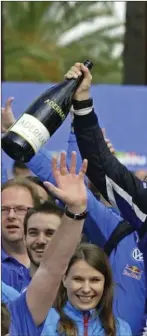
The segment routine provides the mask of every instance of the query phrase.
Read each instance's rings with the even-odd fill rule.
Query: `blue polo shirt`
[[[6,253],[2,247],[1,259],[2,261],[1,275],[2,273],[2,281],[8,285],[14,288],[19,292],[21,292],[21,290],[24,286],[24,282],[26,279],[26,283],[29,276],[29,269],[27,269],[24,265],[19,262],[14,258]]]
[[[9,331],[10,336],[21,336],[19,335],[28,336],[40,336],[43,329],[44,325],[45,322],[40,325],[42,326],[36,327],[31,314],[28,308],[26,301],[26,292],[24,293],[14,301],[8,304],[8,308],[10,312],[11,316],[11,318],[10,333]]]
[[[27,277],[23,277],[25,278],[23,279],[22,284],[21,293],[23,293],[27,290],[28,286],[32,279],[29,273]]]

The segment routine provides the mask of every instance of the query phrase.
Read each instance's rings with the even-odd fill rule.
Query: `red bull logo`
[[[142,270],[141,270],[136,266],[132,265],[134,266],[129,266],[128,263],[125,267],[124,272],[123,270],[123,275],[124,275],[128,276],[137,280],[140,280],[142,275]]]
[[[141,270],[139,270],[139,268],[135,266],[132,266],[126,265],[126,268],[131,271],[135,273],[139,273],[140,275]]]

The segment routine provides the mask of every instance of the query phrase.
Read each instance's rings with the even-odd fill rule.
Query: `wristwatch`
[[[81,101],[74,100],[72,101],[73,105],[73,109],[76,110],[84,109],[90,107],[94,106],[93,105],[93,100],[91,97],[90,99]]]
[[[86,210],[82,213],[81,214],[75,213],[70,212],[68,209],[67,204],[65,207],[65,212],[66,216],[72,219],[77,220],[81,220],[86,218],[88,213],[88,211]]]

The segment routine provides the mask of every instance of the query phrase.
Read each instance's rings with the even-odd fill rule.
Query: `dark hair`
[[[97,270],[104,275],[105,279],[104,290],[102,297],[96,308],[98,314],[103,327],[107,336],[116,336],[116,330],[112,307],[113,299],[113,284],[112,275],[108,259],[104,251],[97,246],[92,244],[84,243],[78,246],[73,256],[70,261],[65,275],[68,275],[68,273],[73,264],[80,260],[84,260],[92,267]],[[55,302],[54,306],[60,315],[60,319],[58,325],[58,332],[67,336],[77,336],[78,332],[77,327],[75,322],[67,316],[64,312],[64,307],[68,299],[67,294],[66,288],[64,287],[63,283],[61,283]]]
[[[48,196],[49,200],[50,200],[55,203],[55,199],[54,197],[48,189],[40,179],[36,176],[27,176],[26,178],[35,184],[43,188],[46,192]]]
[[[18,187],[26,189],[29,191],[32,197],[33,201],[35,207],[39,205],[40,203],[40,201],[38,193],[36,191],[35,187],[33,187],[32,183],[26,178],[21,177],[17,177],[15,178],[7,180],[2,186],[1,191],[2,193],[3,191],[4,190],[13,187]]]
[[[18,160],[14,161],[12,169],[13,173],[15,172],[16,168],[23,169],[28,169],[29,170],[27,166],[22,162]]]
[[[27,230],[28,222],[29,218],[34,214],[40,213],[47,214],[55,214],[60,217],[62,217],[64,214],[64,210],[58,206],[54,203],[47,201],[45,201],[45,202],[34,208],[29,210],[26,215],[24,219],[24,232],[25,236],[27,234]]]
[[[1,336],[4,336],[9,333],[10,321],[10,314],[5,303],[1,303]]]

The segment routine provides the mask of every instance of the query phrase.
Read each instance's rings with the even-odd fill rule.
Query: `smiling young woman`
[[[104,333],[109,336],[117,336],[131,335],[131,331],[129,325],[124,321],[120,319],[115,319],[112,309],[113,297],[113,284],[111,271],[107,257],[103,251],[95,245],[87,243],[83,243],[78,246],[75,253],[71,259],[62,282],[59,289],[55,304],[54,306],[59,315],[57,327],[59,334],[64,334],[67,336],[77,336],[79,333],[85,336],[94,334],[95,335],[104,335]]]

